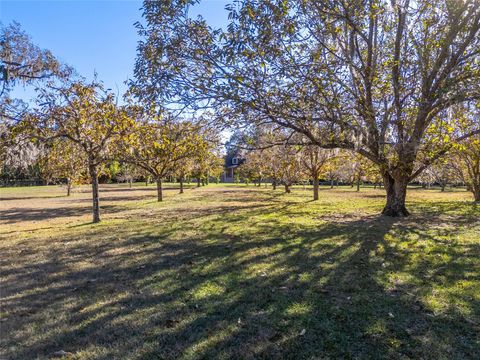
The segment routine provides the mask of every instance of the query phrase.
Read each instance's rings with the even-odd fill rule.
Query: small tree
[[[104,90],[102,84],[95,82],[89,84],[75,82],[71,84],[57,88],[49,87],[41,90],[38,99],[38,106],[33,113],[24,119],[22,128],[27,130],[31,135],[45,142],[49,142],[59,138],[68,139],[81,149],[85,158],[92,186],[93,218],[93,223],[100,222],[100,216],[98,176],[100,166],[108,160],[114,146],[120,142],[132,125],[132,121],[125,110],[116,106],[114,95]]]
[[[325,167],[337,154],[337,152],[333,150],[322,149],[316,146],[309,145],[311,146],[305,146],[300,153],[301,163],[306,174],[308,176],[312,179],[313,183],[313,200],[319,200],[319,180],[322,173]]]
[[[51,142],[47,149],[45,156],[41,157],[39,161],[40,168],[43,173],[48,174],[50,178],[66,181],[67,192],[67,196],[71,196],[71,190],[74,185],[82,183],[88,178],[85,155],[81,148],[75,143],[63,138],[57,138]]]
[[[453,170],[457,177],[466,185],[468,190],[473,194],[475,202],[480,202],[480,136],[470,137],[466,142],[462,143],[452,154],[452,163]]]
[[[184,184],[186,177],[190,175],[192,172],[194,168],[194,162],[193,157],[188,157],[180,160],[175,168],[173,173],[178,180],[179,184],[179,193],[182,194],[184,193]]]
[[[192,169],[192,176],[197,179],[197,187],[208,184],[208,180],[210,176],[215,177],[220,176],[223,171],[223,167],[224,163],[223,157],[216,153],[212,151],[211,147],[204,147],[200,150],[197,150],[194,157],[194,165]]]
[[[124,182],[128,183],[130,188],[132,188],[132,184],[135,179],[135,178],[139,177],[143,175],[142,173],[134,164],[123,162],[124,163],[120,163],[118,174],[116,177],[118,181]]]
[[[422,186],[426,185],[429,187],[435,183],[439,185],[443,193],[446,187],[455,177],[455,166],[453,162],[452,163],[453,158],[449,155],[448,157],[445,157],[439,160],[435,163],[430,166],[418,177],[418,181],[422,184]]]
[[[197,147],[202,140],[198,134],[198,128],[192,124],[187,122],[169,122],[157,117],[155,117],[149,121],[137,122],[125,144],[127,150],[123,155],[123,160],[132,163],[148,172],[156,180],[157,190],[157,199],[159,202],[163,200],[163,192],[162,181],[168,175],[174,173],[178,164],[185,159],[194,155]]]
[[[279,145],[277,146],[273,146],[263,151],[265,158],[265,163],[267,167],[267,172],[273,182],[273,187],[275,191],[277,184],[284,184],[286,194],[291,192],[291,186],[300,179],[302,172],[301,162],[299,152],[296,147],[285,145]]]
[[[267,172],[267,165],[263,156],[263,152],[259,150],[255,150],[248,152],[245,156],[245,160],[243,164],[242,163],[238,169],[241,176],[247,184],[250,182],[254,182],[254,184],[257,179],[260,187],[262,179],[266,176]]]

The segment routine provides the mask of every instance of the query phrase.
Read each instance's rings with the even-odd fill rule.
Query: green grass
[[[70,200],[63,196],[63,190],[57,187],[1,189],[2,205],[0,209],[0,257],[2,310],[1,333],[2,359],[48,358],[57,350],[69,351],[71,359],[247,359],[260,358],[319,359],[323,358],[394,359],[480,359],[480,209],[473,204],[468,193],[459,191],[442,193],[436,190],[410,189],[407,208],[414,214],[405,220],[378,217],[384,202],[384,190],[363,189],[359,194],[349,188],[321,189],[319,202],[310,201],[311,192],[297,186],[289,196],[281,191],[242,185],[214,185],[177,194],[175,189],[167,190],[165,203],[155,203],[155,189],[138,184],[131,191],[125,186],[103,186],[103,223],[90,225],[88,188],[81,188]]]

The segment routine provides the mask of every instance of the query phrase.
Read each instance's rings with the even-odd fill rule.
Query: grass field
[[[242,185],[211,185],[200,189],[190,188],[182,196],[168,184],[164,203],[155,202],[155,188],[136,185],[132,190],[123,185],[102,185],[101,190],[102,224],[91,225],[89,187],[81,188],[68,199],[60,187],[0,188],[1,359],[43,359],[62,349],[72,359],[249,359],[257,358],[320,359],[409,359],[480,359],[480,208],[471,203],[471,195],[463,191],[447,192],[413,189],[409,191],[408,207],[414,215],[404,220],[378,217],[384,203],[384,190],[362,189],[360,194],[349,188],[321,189],[319,202],[310,201],[311,193],[298,187],[288,196],[281,191]]]

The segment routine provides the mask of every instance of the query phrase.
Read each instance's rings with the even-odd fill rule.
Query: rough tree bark
[[[157,188],[157,201],[159,202],[163,201],[163,193],[162,184],[162,180],[161,178],[157,178],[156,182]]]
[[[480,203],[480,182],[474,182],[470,185],[472,186],[467,186],[467,190],[471,191],[473,193],[474,197],[474,202],[476,203]]]
[[[387,202],[382,212],[382,215],[393,217],[405,217],[410,214],[405,205],[406,195],[407,191],[407,187],[409,179],[407,175],[398,175],[394,178],[390,173],[386,172],[383,175],[385,189],[387,194]]]
[[[319,179],[318,174],[314,174],[313,179],[313,199],[314,201],[319,200]]]
[[[72,183],[70,178],[68,178],[67,181],[67,196],[70,196],[71,194]]]
[[[92,185],[92,192],[93,210],[92,208],[93,214],[93,223],[97,223],[100,222],[99,196],[98,178],[98,174],[96,165],[92,164],[89,165],[89,169]]]

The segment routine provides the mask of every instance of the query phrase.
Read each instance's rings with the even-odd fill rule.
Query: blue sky
[[[123,83],[127,78],[132,77],[138,38],[133,24],[141,19],[141,1],[127,0],[79,1],[81,0],[45,1],[0,0],[0,21],[5,25],[15,20],[20,23],[23,29],[31,36],[34,43],[42,48],[48,49],[62,61],[67,63],[75,68],[79,74],[91,79],[95,71],[106,86],[123,93],[125,87]],[[225,26],[227,14],[223,7],[230,1],[216,0],[204,0],[191,11],[196,14],[200,14],[214,27]],[[17,89],[12,95],[24,98],[31,97],[32,91]]]

